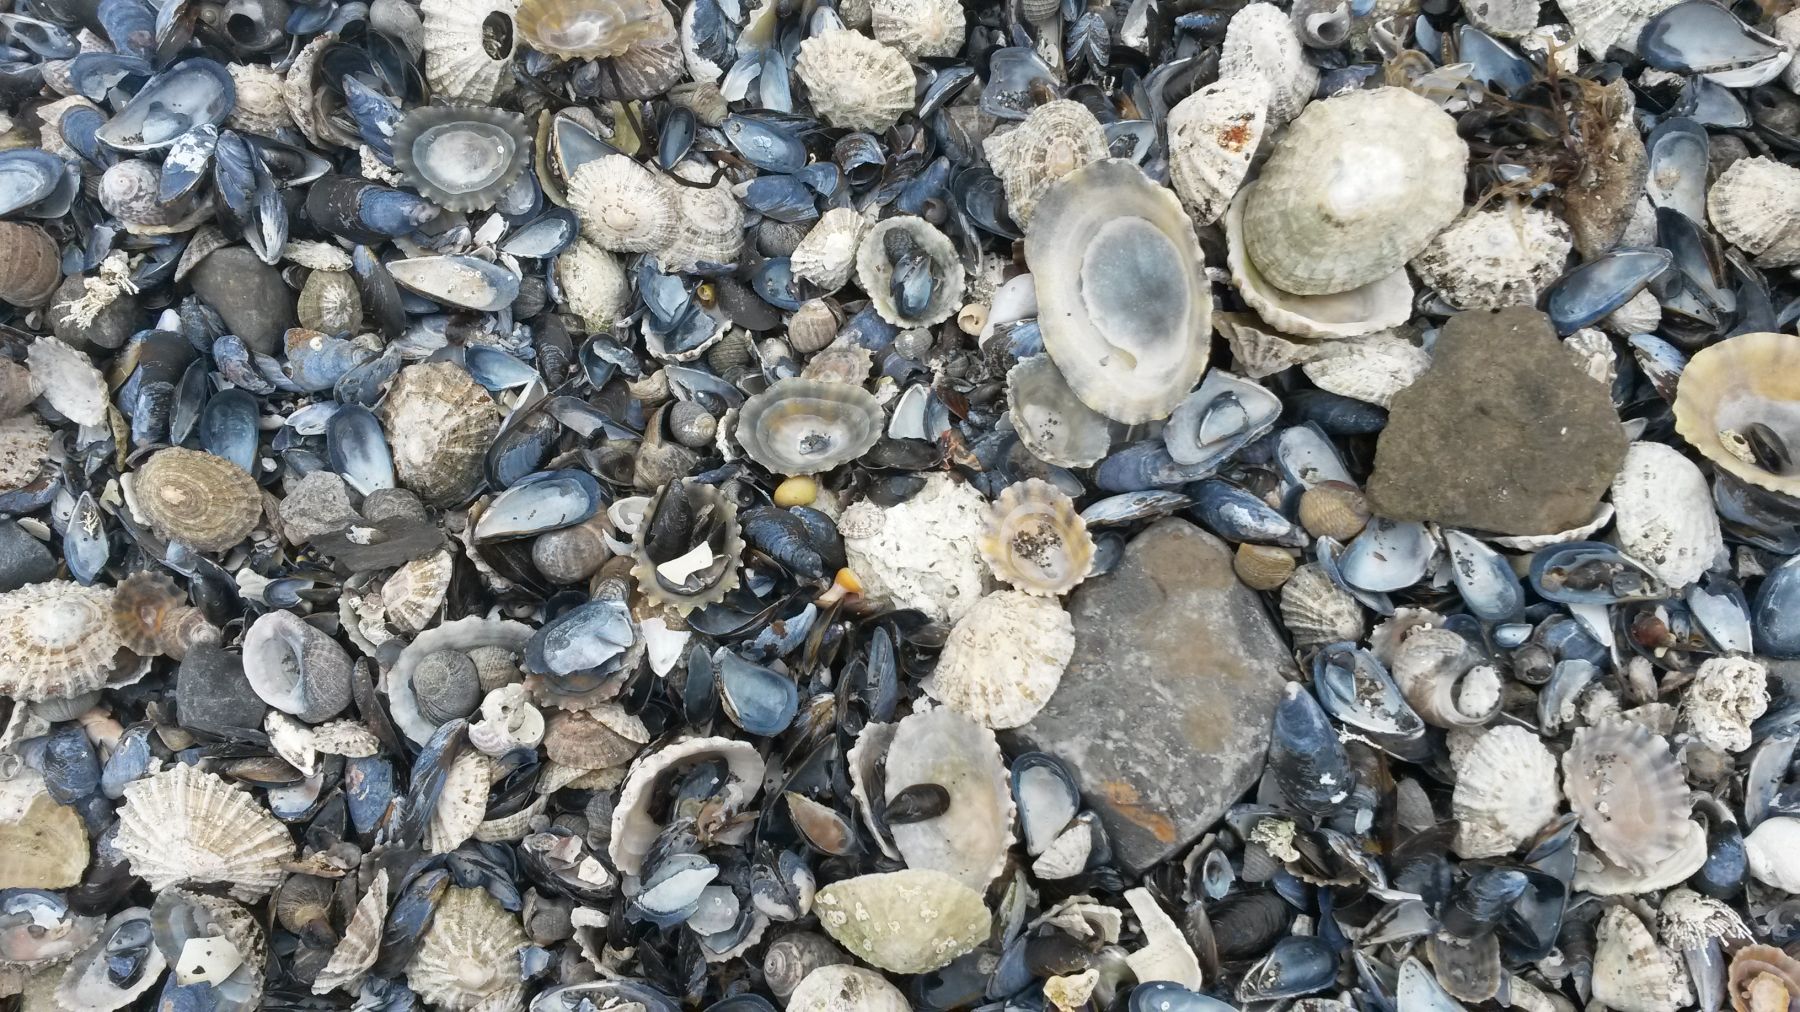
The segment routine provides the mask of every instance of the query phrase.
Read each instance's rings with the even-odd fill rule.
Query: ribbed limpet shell
[[[854,385],[792,378],[781,380],[743,403],[733,436],[753,460],[776,473],[786,475],[808,475],[826,471],[863,456],[880,438],[885,416],[873,395]]]
[[[1130,161],[1109,159],[1080,168],[1059,180],[1039,202],[1024,240],[1026,257],[1035,277],[1044,345],[1072,390],[1095,412],[1132,425],[1166,417],[1198,381],[1209,356],[1212,299],[1192,224],[1172,193],[1154,184]]]
[[[922,218],[911,215],[897,215],[879,222],[866,232],[859,247],[856,266],[858,281],[883,320],[903,329],[925,328],[943,322],[962,306],[965,272],[954,245],[942,232]],[[909,241],[929,257],[935,270],[936,282],[924,309],[916,315],[907,315],[896,302],[891,287],[895,266],[889,255],[889,245]]]
[[[738,561],[745,544],[738,524],[736,504],[718,487],[684,479],[664,486],[653,497],[633,538],[633,575],[640,590],[653,601],[669,605],[682,614],[719,601],[738,586]],[[679,549],[672,549],[666,558],[653,543],[658,514],[671,495],[685,496],[689,508],[681,515],[689,517],[693,528],[687,532]]]
[[[670,183],[658,177],[653,171],[625,156],[614,154],[595,159],[581,166],[568,181],[568,204],[579,215],[583,235],[603,248],[619,252],[655,252],[666,248],[675,240],[678,231],[676,195]]]
[[[795,275],[811,282],[828,292],[835,292],[848,282],[855,269],[856,257],[867,222],[861,214],[849,208],[832,208],[823,214],[790,255],[791,270]]]
[[[1221,79],[1247,79],[1261,82],[1267,87],[1268,117],[1273,125],[1285,124],[1296,116],[1311,98],[1317,87],[1320,72],[1306,58],[1303,44],[1291,19],[1272,3],[1251,3],[1232,15],[1220,53],[1219,72]]]
[[[1732,162],[1718,177],[1706,194],[1707,216],[1727,241],[1755,257],[1758,265],[1770,268],[1800,263],[1800,170],[1766,157],[1749,157]]]
[[[511,89],[513,79],[510,70],[517,43],[513,18],[519,6],[517,0],[421,0],[420,9],[423,25],[424,73],[434,95],[453,101],[487,103]]]
[[[894,844],[910,868],[935,870],[946,873],[967,887],[981,891],[1004,870],[1007,850],[1014,841],[1010,828],[1014,809],[1005,762],[993,732],[966,715],[944,707],[914,712],[900,721],[886,756],[885,797],[891,803],[901,791],[918,784],[939,784],[950,793],[950,816],[888,826]]]
[[[1197,224],[1211,224],[1223,214],[1242,184],[1263,137],[1268,117],[1268,90],[1261,80],[1242,78],[1223,78],[1194,92],[1171,110],[1167,118],[1170,183]]]
[[[1534,732],[1505,724],[1486,731],[1456,764],[1456,781],[1452,797],[1453,815],[1457,823],[1456,854],[1469,859],[1509,855],[1555,817],[1561,801],[1556,761]]]
[[[1783,457],[1793,462],[1800,447],[1800,336],[1777,333],[1750,333],[1729,338],[1697,351],[1681,374],[1673,407],[1677,432],[1716,466],[1747,482],[1791,496],[1800,495],[1800,465],[1773,470],[1764,463],[1778,464]]]
[[[686,738],[642,755],[631,764],[613,812],[609,854],[620,874],[635,875],[641,871],[644,859],[663,827],[654,812],[656,790],[666,772],[695,763],[712,760],[724,760],[731,775],[722,795],[732,809],[749,801],[761,788],[765,765],[754,745],[748,742],[718,737]]]
[[[286,828],[249,794],[216,776],[180,762],[169,769],[125,786],[115,845],[128,859],[133,873],[158,890],[186,883],[218,883],[227,886],[232,895],[249,902],[272,891],[285,876],[284,863],[294,858],[293,844]]]
[[[448,1012],[501,1012],[521,1009],[524,1004],[524,985],[516,965],[518,951],[529,944],[518,917],[504,909],[485,889],[451,886],[445,893],[406,969],[407,983],[425,1001]]]
[[[450,210],[470,211],[491,208],[524,168],[531,150],[531,136],[523,116],[492,107],[478,106],[425,106],[407,111],[395,128],[392,143],[395,165],[423,196]]]
[[[1242,187],[1223,220],[1227,239],[1227,255],[1234,288],[1267,325],[1284,334],[1303,338],[1326,339],[1354,337],[1404,325],[1411,317],[1413,288],[1403,266],[1375,281],[1344,292],[1315,296],[1297,295],[1277,288],[1261,275],[1245,249],[1244,209],[1248,198],[1261,184],[1260,180]],[[1311,352],[1296,361],[1310,360]]]
[[[1688,832],[1689,795],[1679,763],[1670,752],[1666,741],[1637,724],[1609,717],[1596,726],[1576,729],[1570,750],[1563,756],[1564,791],[1588,836],[1612,862],[1630,870],[1644,871],[1676,852]]]
[[[924,684],[925,692],[950,708],[994,729],[1014,728],[1028,723],[1050,700],[1074,651],[1073,623],[1066,611],[1054,600],[1013,591],[999,591],[982,598],[959,618],[947,639],[933,674]]]
[[[1674,448],[1662,443],[1640,441],[1629,444],[1621,469],[1610,487],[1619,547],[1650,571],[1671,588],[1680,589],[1702,577],[1724,546],[1718,515],[1714,510],[1711,490],[1700,469]]]
[[[572,59],[613,58],[622,56],[639,44],[657,39],[666,34],[668,17],[653,0],[525,0],[517,6],[517,28],[524,41],[537,51]]]
[[[732,191],[730,181],[700,162],[690,159],[677,165],[670,173],[691,184],[704,184],[713,179],[712,185],[674,185],[677,214],[677,230],[673,242],[655,254],[659,269],[666,273],[685,273],[695,271],[703,265],[730,265],[738,260],[744,244],[744,207]]]
[[[398,481],[416,493],[427,506],[458,505],[475,491],[482,479],[482,461],[500,426],[500,414],[487,390],[476,383],[462,367],[450,361],[416,364],[401,370],[378,412],[391,448]]]
[[[1057,100],[1035,107],[1023,122],[1007,131],[990,135],[982,144],[991,168],[1004,184],[1009,216],[1022,227],[1028,224],[1038,201],[1055,181],[1081,167],[1106,158],[1108,151],[1105,131],[1091,111],[1077,101]]]
[[[1464,310],[1504,308],[1513,305],[1536,305],[1540,295],[1561,275],[1573,243],[1568,225],[1547,210],[1521,204],[1468,212],[1432,239],[1410,263],[1421,279],[1453,307]]]
[[[832,30],[801,42],[794,72],[806,87],[815,111],[833,127],[879,132],[887,129],[913,107],[914,73],[903,53],[854,31]]]
[[[556,259],[556,273],[559,287],[569,311],[578,316],[591,331],[605,332],[610,330],[618,316],[631,304],[632,290],[617,257],[600,245],[578,236],[572,246]]]
[[[113,588],[101,586],[84,587],[71,581],[55,580],[26,586],[0,595],[0,693],[18,700],[33,701],[74,697],[100,689],[114,670],[123,644],[115,623],[112,606]]]
[[[507,654],[519,654],[533,634],[532,627],[516,622],[472,616],[438,625],[422,632],[400,654],[392,666],[382,675],[381,688],[389,698],[389,707],[396,726],[415,744],[424,744],[438,726],[422,715],[412,685],[412,676],[426,657],[441,650],[454,650],[469,654],[496,649]]]
[[[202,552],[221,552],[238,544],[254,530],[262,515],[262,496],[254,479],[235,463],[205,452],[172,447],[155,452],[134,474],[132,485],[137,509],[160,536]]]
[[[0,421],[0,491],[11,491],[22,488],[36,480],[43,474],[50,460],[51,432],[34,414],[23,414]]]
[[[966,34],[966,18],[961,0],[870,0],[871,29],[877,41],[896,47],[908,60],[953,56],[962,48]]]
[[[1092,566],[1095,546],[1072,500],[1055,486],[1034,477],[1007,487],[987,511],[978,547],[997,579],[1025,593],[1053,597],[1069,592],[1086,577]]]
[[[1372,334],[1328,345],[1302,365],[1302,372],[1318,387],[1329,392],[1387,408],[1396,395],[1424,375],[1431,363],[1430,353],[1399,336]]]

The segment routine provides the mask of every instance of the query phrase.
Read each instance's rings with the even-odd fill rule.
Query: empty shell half
[[[524,168],[531,150],[531,135],[523,116],[495,108],[474,106],[427,106],[408,111],[395,127],[392,143],[395,165],[422,195],[446,208],[460,212],[490,208]]]
[[[1085,579],[1092,567],[1095,545],[1071,499],[1050,483],[1037,479],[1029,479],[1007,487],[986,513],[979,544],[982,555],[999,580],[1029,594],[1052,597],[1067,593]]]

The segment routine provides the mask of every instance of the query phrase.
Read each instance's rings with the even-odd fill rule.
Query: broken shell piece
[[[652,810],[663,778],[703,761],[724,760],[731,776],[722,790],[726,808],[734,810],[750,800],[760,788],[765,764],[752,743],[715,737],[681,739],[663,748],[640,755],[630,766],[613,813],[609,854],[620,874],[637,875],[642,869],[642,864],[663,826]]]
[[[1422,281],[1456,309],[1497,309],[1515,305],[1536,305],[1541,295],[1562,273],[1572,246],[1571,231],[1561,219],[1545,209],[1524,205],[1507,206],[1469,212],[1436,235],[1410,263]]]
[[[1625,906],[1613,906],[1602,915],[1596,934],[1591,984],[1595,1001],[1621,1012],[1674,1012],[1690,1003],[1691,997],[1686,978],[1673,953],[1658,944],[1640,919]]]
[[[851,30],[831,30],[803,41],[793,69],[806,88],[816,112],[830,125],[841,128],[879,132],[890,128],[913,106],[914,74],[904,53]]]
[[[1629,444],[1622,467],[1610,487],[1619,546],[1625,553],[1642,564],[1672,589],[1683,588],[1701,577],[1724,548],[1718,517],[1713,507],[1711,490],[1700,470],[1676,449],[1661,443],[1639,441]]]
[[[209,453],[172,447],[155,452],[132,476],[136,508],[160,536],[203,552],[220,552],[235,546],[252,532],[262,517],[262,495],[254,479],[235,463]]]
[[[941,472],[927,475],[924,488],[910,499],[885,509],[866,502],[853,505],[838,519],[849,566],[862,584],[865,599],[897,608],[917,608],[939,621],[955,621],[982,596],[988,584],[987,569],[978,547],[987,501],[971,486]]]
[[[1281,126],[1292,120],[1310,100],[1317,89],[1319,72],[1306,57],[1304,46],[1289,16],[1271,3],[1251,3],[1232,15],[1219,58],[1220,79],[1246,79],[1263,83],[1267,90],[1268,116],[1272,125]]]
[[[444,854],[454,850],[472,837],[476,829],[483,822],[495,766],[488,757],[478,751],[466,751],[456,757],[445,777],[424,836],[424,847],[427,853]]]
[[[1084,404],[1069,386],[1048,354],[1039,354],[1019,360],[1007,374],[1007,399],[1013,425],[1026,449],[1043,462],[1064,467],[1089,467],[1106,456],[1111,444],[1110,421]]]
[[[1800,491],[1800,393],[1800,336],[1776,333],[1748,333],[1712,344],[1695,353],[1681,374],[1673,407],[1677,432],[1714,464],[1749,483],[1794,497]]]
[[[1709,658],[1701,664],[1681,703],[1682,717],[1697,738],[1708,746],[1723,752],[1740,752],[1749,747],[1752,740],[1751,724],[1767,710],[1769,702],[1768,673],[1763,664],[1746,657],[1727,656]]]
[[[945,707],[913,713],[900,721],[885,759],[886,801],[891,804],[902,791],[920,784],[937,784],[950,793],[949,810],[957,816],[888,825],[893,841],[909,868],[939,870],[979,893],[1005,869],[1007,851],[1014,841],[1011,829],[1014,809],[1005,762],[993,732],[960,713]]]
[[[37,772],[25,766],[12,779],[0,781],[0,853],[6,856],[0,863],[0,889],[65,889],[79,884],[89,862],[88,836],[76,808],[57,803],[49,794]]]
[[[1014,591],[1000,591],[982,598],[959,619],[946,641],[935,670],[923,685],[927,694],[992,729],[1009,729],[1027,724],[1053,696],[1075,648],[1072,623],[1066,611],[1053,601]]]
[[[108,388],[102,375],[86,354],[51,336],[38,336],[27,350],[27,365],[33,382],[40,390],[44,400],[59,413],[80,425],[100,425],[106,417]]]
[[[1176,105],[1167,118],[1170,182],[1197,225],[1214,223],[1224,212],[1241,186],[1263,136],[1267,120],[1268,96],[1266,85],[1252,78],[1223,78],[1196,91]]]
[[[1756,258],[1759,266],[1776,267],[1800,263],[1800,170],[1764,156],[1738,159],[1721,173],[1706,194],[1707,216],[1723,238]]]
[[[954,315],[961,305],[966,274],[953,242],[925,219],[912,215],[898,215],[880,221],[866,232],[857,250],[857,279],[882,319],[905,330],[936,325]]]
[[[1124,898],[1138,919],[1146,944],[1127,956],[1126,962],[1139,979],[1145,981],[1171,981],[1187,988],[1196,989],[1202,985],[1202,976],[1197,957],[1173,919],[1162,909],[1148,890],[1141,887],[1125,891]]]
[[[678,211],[672,186],[644,166],[621,154],[602,156],[581,166],[568,181],[568,205],[580,218],[582,235],[601,247],[616,252],[656,252],[667,248],[676,239]]]
[[[383,869],[377,871],[368,889],[356,905],[340,939],[327,962],[314,979],[311,993],[324,994],[338,988],[353,989],[379,956],[382,928],[388,908],[387,892],[388,880],[387,871]]]
[[[129,861],[133,872],[158,890],[182,883],[217,883],[226,885],[233,896],[249,901],[269,893],[284,877],[283,863],[293,858],[293,845],[286,828],[248,794],[214,775],[179,763],[169,769],[126,785],[115,846]]]
[[[817,285],[827,293],[837,291],[847,283],[855,269],[857,253],[867,223],[862,215],[849,208],[832,208],[822,215],[794,250],[790,258],[791,269],[794,275]]]
[[[1038,105],[1017,127],[990,135],[983,143],[983,150],[994,173],[1000,178],[1005,190],[1008,214],[1022,228],[1028,225],[1040,200],[1053,183],[1077,169],[1107,157],[1108,149],[1105,132],[1093,113],[1082,104],[1071,100],[1057,100]]]
[[[113,589],[102,586],[83,587],[71,581],[52,580],[0,594],[0,693],[18,700],[35,701],[70,698],[101,689],[118,664],[123,645],[112,612]]]
[[[481,702],[479,720],[471,724],[469,731],[470,743],[489,756],[500,757],[515,748],[534,749],[543,739],[546,728],[545,716],[530,702],[524,686],[516,683],[492,689]]]
[[[666,485],[653,496],[633,540],[633,575],[640,590],[654,601],[674,607],[681,615],[721,600],[738,585],[738,561],[744,547],[735,505],[721,488],[686,479]]]
[[[57,1006],[70,1012],[111,1012],[126,1007],[158,983],[168,961],[155,944],[142,945],[142,965],[133,967],[135,975],[115,976],[111,959],[114,940],[147,940],[150,936],[150,911],[143,907],[130,907],[111,916],[93,942],[76,956],[61,976],[55,995]]]
[[[483,1012],[523,1008],[525,989],[516,968],[517,952],[529,943],[517,917],[504,909],[485,889],[451,886],[444,894],[405,971],[408,984],[423,1000],[449,1012]]]
[[[841,880],[819,889],[814,907],[826,932],[855,956],[876,967],[895,973],[922,973],[942,967],[987,939],[992,921],[980,893],[942,872],[924,869],[909,869],[897,872],[864,875]]]
[[[1259,380],[1311,359],[1322,350],[1321,346],[1306,342],[1292,340],[1274,332],[1263,321],[1248,313],[1214,312],[1213,327],[1226,340],[1236,366],[1251,380]]]
[[[1297,337],[1323,339],[1355,337],[1405,325],[1411,315],[1413,288],[1403,267],[1358,288],[1326,295],[1302,296],[1277,288],[1260,273],[1245,248],[1244,208],[1248,198],[1261,181],[1244,185],[1226,213],[1227,258],[1234,285],[1246,303],[1270,326],[1283,333]]]
[[[1456,765],[1456,781],[1452,796],[1453,814],[1457,827],[1455,852],[1465,859],[1505,856],[1530,839],[1556,815],[1561,801],[1556,760],[1533,732],[1515,726],[1498,726],[1485,732]]]
[[[809,475],[826,471],[861,457],[879,440],[885,418],[877,399],[862,388],[846,384],[792,378],[781,380],[745,402],[739,413],[733,436],[751,458],[774,473],[786,475]]]
[[[1603,59],[1608,50],[1616,46],[1635,50],[1637,40],[1647,22],[1658,13],[1680,0],[1559,0],[1558,5],[1569,24],[1580,47],[1596,59]]]
[[[1754,944],[1745,946],[1732,955],[1727,976],[1726,993],[1735,1012],[1777,1012],[1788,1007],[1792,997],[1800,994],[1800,962],[1781,949],[1770,945]]]
[[[1094,544],[1072,501],[1056,487],[1039,479],[1028,479],[1007,487],[987,512],[979,545],[983,556],[999,580],[1029,594],[1054,597],[1069,592],[1086,577],[1093,563]]]
[[[1327,345],[1302,365],[1302,371],[1318,387],[1331,393],[1389,408],[1395,396],[1423,375],[1432,363],[1430,354],[1410,341],[1391,335],[1373,334]]]
[[[1629,870],[1644,871],[1676,852],[1688,832],[1689,799],[1681,768],[1664,739],[1635,724],[1609,717],[1595,726],[1575,729],[1571,748],[1562,758],[1565,792],[1587,835],[1611,861]]]
[[[444,603],[452,575],[452,558],[448,552],[439,552],[430,556],[410,561],[395,571],[382,586],[381,593],[387,618],[400,630],[409,634],[417,634],[429,626]]]

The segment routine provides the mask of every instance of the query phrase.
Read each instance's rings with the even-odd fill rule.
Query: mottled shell
[[[422,631],[429,625],[443,603],[449,589],[453,566],[449,552],[438,552],[433,555],[411,561],[399,568],[383,585],[381,593],[388,619],[404,632],[414,634]]]
[[[1719,341],[1695,353],[1680,376],[1673,408],[1677,433],[1716,466],[1750,483],[1791,496],[1800,495],[1800,469],[1785,474],[1762,468],[1745,445],[1745,430],[1756,423],[1768,426],[1791,455],[1800,444],[1800,336],[1776,333],[1749,333]]]
[[[41,776],[26,766],[11,780],[0,781],[0,855],[0,889],[64,889],[78,884],[89,863],[88,837],[82,820],[75,807],[59,804],[48,794]]]
[[[301,327],[329,335],[338,335],[353,332],[359,327],[362,319],[362,303],[356,279],[346,270],[314,270],[307,277],[296,302],[296,314]]]
[[[1800,263],[1800,170],[1763,156],[1736,160],[1722,172],[1707,193],[1707,216],[1727,241],[1756,257],[1758,264],[1769,268]]]
[[[663,826],[653,812],[657,801],[655,794],[663,774],[676,766],[706,760],[724,760],[731,776],[721,795],[731,809],[753,797],[761,787],[765,765],[753,744],[715,736],[680,740],[659,749],[642,754],[631,765],[614,808],[608,850],[615,868],[624,875],[637,875]]]
[[[966,20],[961,0],[870,0],[871,27],[877,41],[896,47],[908,60],[957,55],[965,40]]]
[[[1028,224],[1038,202],[1054,182],[1077,169],[1108,157],[1108,147],[1104,130],[1087,106],[1071,100],[1056,100],[1035,107],[1021,124],[1011,129],[988,136],[982,147],[992,170],[1003,181],[1009,214],[1021,228]]]
[[[179,762],[168,770],[127,784],[114,846],[128,858],[133,874],[145,879],[155,890],[186,883],[215,883],[227,885],[232,895],[248,902],[271,892],[284,876],[283,863],[294,858],[293,844],[286,829],[255,798],[214,775]]]
[[[1663,443],[1635,442],[1629,445],[1623,466],[1611,486],[1619,546],[1634,559],[1643,564],[1672,589],[1681,589],[1703,575],[1724,547],[1718,518],[1713,508],[1710,488],[1700,470],[1677,450]]]
[[[108,388],[103,376],[86,354],[51,336],[38,336],[27,349],[27,363],[32,379],[41,390],[43,399],[58,412],[80,425],[99,425],[106,417]]]
[[[610,330],[616,319],[631,302],[631,290],[623,268],[614,255],[595,243],[579,236],[570,248],[556,259],[558,289],[570,312],[580,317],[589,330],[602,333]]]
[[[1263,276],[1247,251],[1244,215],[1249,196],[1262,184],[1258,180],[1243,187],[1226,213],[1227,257],[1234,289],[1268,326],[1293,337],[1324,339],[1355,337],[1401,326],[1411,319],[1413,287],[1403,267],[1361,287],[1327,295],[1303,296],[1280,289]]]
[[[841,128],[879,132],[890,128],[913,106],[914,74],[904,53],[851,30],[833,30],[808,39],[801,44],[794,70],[806,88],[815,111],[830,125]]]
[[[1612,906],[1603,914],[1597,929],[1593,959],[1591,986],[1595,1002],[1621,1012],[1673,1012],[1689,1004],[1692,998],[1686,978],[1673,953],[1657,944],[1652,934],[1631,910],[1623,906]]]
[[[254,479],[235,463],[205,452],[172,447],[155,452],[135,473],[132,484],[136,508],[160,536],[203,552],[221,552],[236,545],[252,532],[262,517],[262,496]]]
[[[424,75],[435,96],[457,102],[486,103],[512,89],[511,65],[517,44],[514,20],[518,0],[421,0],[420,11],[423,22]]]
[[[1104,457],[1111,446],[1110,421],[1080,400],[1047,354],[1040,354],[1019,360],[1007,374],[1007,401],[1012,423],[1026,449],[1040,460],[1063,467],[1089,467]]]
[[[284,80],[281,72],[271,67],[258,64],[232,63],[226,67],[234,85],[236,100],[227,122],[232,129],[256,135],[273,136],[280,130],[294,125],[284,98]]]
[[[439,362],[409,366],[400,372],[379,412],[391,448],[397,477],[403,485],[416,493],[429,506],[459,505],[471,495],[482,481],[482,461],[500,425],[500,414],[488,392],[455,363]]]
[[[1466,860],[1509,855],[1523,842],[1530,839],[1557,814],[1561,799],[1556,760],[1533,731],[1503,724],[1486,731],[1456,764],[1456,781],[1452,796],[1453,816],[1457,826],[1455,852]]]
[[[1503,308],[1514,305],[1535,305],[1546,288],[1561,275],[1573,244],[1570,230],[1562,220],[1547,210],[1524,205],[1510,205],[1497,208],[1471,211],[1435,236],[1410,263],[1420,280],[1438,292],[1450,306],[1463,310]]]
[[[911,1012],[912,1007],[902,992],[878,973],[852,965],[830,965],[816,968],[804,978],[788,998],[786,1006],[788,1012]]]
[[[22,414],[12,418],[0,420],[0,491],[12,491],[23,487],[38,479],[43,473],[50,458],[51,442],[51,431],[34,414]]]
[[[161,172],[156,165],[141,159],[124,159],[107,168],[98,183],[98,198],[102,206],[133,234],[159,234],[186,231],[211,214],[211,207],[202,205],[197,209],[194,201],[187,197],[174,201],[163,201],[159,195]]]
[[[546,757],[562,765],[579,770],[611,769],[628,764],[651,737],[641,723],[611,704],[602,704],[601,709],[611,711],[605,722],[593,711],[560,711],[549,716],[543,738]]]
[[[1280,605],[1282,620],[1298,648],[1347,640],[1353,642],[1361,639],[1365,629],[1361,607],[1352,596],[1334,583],[1326,572],[1315,563],[1298,567],[1282,587]]]
[[[1305,57],[1304,46],[1290,18],[1273,4],[1260,2],[1247,5],[1231,17],[1220,53],[1220,79],[1242,78],[1262,81],[1267,87],[1268,119],[1272,125],[1279,126],[1292,120],[1309,101],[1317,88],[1319,72]]]
[[[796,378],[783,380],[745,401],[732,436],[751,458],[776,474],[807,475],[824,472],[862,456],[879,440],[885,416],[874,396],[861,388],[843,383],[821,382]]]
[[[1065,594],[1085,579],[1093,564],[1094,544],[1072,500],[1050,483],[1038,479],[1029,479],[1007,487],[987,512],[979,545],[984,558],[999,580],[1025,593],[1052,597]]]
[[[1330,344],[1302,365],[1302,371],[1319,388],[1332,393],[1389,408],[1394,397],[1424,374],[1431,364],[1430,354],[1410,341],[1392,335],[1374,334]]]
[[[495,769],[494,762],[484,754],[471,750],[457,756],[444,779],[436,804],[426,828],[423,843],[427,853],[442,854],[451,852],[471,838],[484,820],[489,790]]]
[[[1770,700],[1767,668],[1752,658],[1737,656],[1710,657],[1702,663],[1681,701],[1681,716],[1688,729],[1707,746],[1722,752],[1741,752],[1752,743],[1752,722],[1766,713]]]
[[[722,176],[710,186],[674,186],[678,223],[676,238],[670,245],[656,254],[659,268],[667,273],[694,272],[701,264],[731,264],[737,261],[743,248],[744,208],[734,194],[729,181]],[[704,183],[713,177],[712,170],[690,159],[677,165],[672,174],[690,183]]]
[[[84,587],[71,581],[57,580],[25,586],[0,596],[0,694],[19,700],[32,701],[69,698],[100,689],[114,670],[122,645],[112,614],[112,588],[101,586]]]
[[[582,235],[603,248],[619,252],[656,252],[667,248],[676,239],[678,210],[672,185],[625,155],[608,155],[583,164],[568,181],[568,204],[580,218]]]
[[[828,293],[843,288],[855,270],[856,258],[867,223],[862,215],[850,208],[832,208],[822,215],[792,253],[790,259],[792,272],[797,276],[813,283]]]
[[[1608,50],[1616,46],[1635,51],[1639,36],[1649,19],[1680,0],[1558,0],[1557,6],[1561,9],[1581,48],[1597,60],[1603,58]]]
[[[1686,833],[1690,803],[1681,768],[1663,739],[1635,723],[1609,718],[1595,726],[1576,729],[1570,750],[1563,756],[1564,791],[1588,836],[1611,861],[1627,869],[1645,870],[1677,851]]]
[[[859,247],[856,266],[858,281],[883,320],[898,327],[909,329],[930,327],[953,316],[961,305],[966,273],[953,243],[940,231],[924,219],[913,215],[897,215],[879,222],[867,231]],[[923,312],[915,317],[903,316],[890,290],[893,266],[885,251],[886,238],[893,232],[903,232],[930,257],[941,278]]]
[[[1314,104],[1295,120],[1261,171],[1258,186],[1245,192],[1244,239],[1249,258],[1261,275],[1281,290],[1305,296],[1346,292],[1377,281],[1401,268],[1462,211],[1468,147],[1456,132],[1456,121],[1431,101],[1402,88],[1387,87],[1369,91],[1354,91]]]
[[[21,308],[33,308],[48,302],[62,281],[60,251],[55,241],[39,226],[26,223],[0,222],[0,300]]]
[[[391,140],[395,167],[420,194],[440,206],[457,211],[476,211],[493,207],[527,165],[533,140],[524,115],[483,105],[433,105],[408,110],[395,126]]]
[[[1050,700],[1074,651],[1073,624],[1067,612],[1053,600],[1014,591],[1000,591],[983,597],[958,620],[946,641],[936,667],[924,685],[925,691],[951,709],[994,729],[1016,728],[1029,722]]]
[[[529,943],[518,918],[504,909],[485,889],[451,886],[445,893],[406,970],[407,982],[425,1001],[448,1012],[516,1012],[524,1007],[524,989],[517,964],[517,952]]]
[[[323,969],[319,971],[312,984],[312,994],[324,994],[341,987],[352,990],[378,958],[383,924],[388,908],[387,894],[388,878],[386,868],[377,871],[368,889],[356,905],[340,939]]]
[[[979,892],[941,872],[923,869],[909,869],[890,873],[864,875],[837,881],[819,890],[814,905],[824,929],[850,953],[876,967],[895,973],[921,973],[936,969],[978,946],[989,934],[992,920]]]
[[[1268,120],[1268,89],[1263,82],[1246,78],[1223,78],[1197,91],[1176,105],[1167,118],[1170,181],[1192,218],[1201,226],[1219,220],[1241,186],[1262,139]]]
[[[804,355],[820,351],[832,343],[844,322],[842,312],[832,301],[825,299],[812,299],[802,304],[788,319],[787,340],[794,352]],[[704,410],[695,405],[696,410]]]

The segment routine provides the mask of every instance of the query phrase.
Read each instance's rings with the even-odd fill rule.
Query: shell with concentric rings
[[[262,496],[254,479],[237,464],[212,454],[172,446],[156,452],[134,473],[132,486],[137,510],[160,536],[202,552],[222,552],[238,544],[253,531],[262,517]]]
[[[217,776],[181,762],[169,769],[126,785],[115,845],[130,863],[132,873],[146,880],[155,890],[190,883],[226,885],[233,896],[248,901],[262,897],[279,885],[285,874],[283,864],[294,857],[294,847],[285,827],[249,794]]]
[[[123,645],[113,617],[113,588],[101,586],[85,587],[71,581],[52,580],[0,594],[0,694],[29,701],[69,698],[100,689],[115,670]]]

